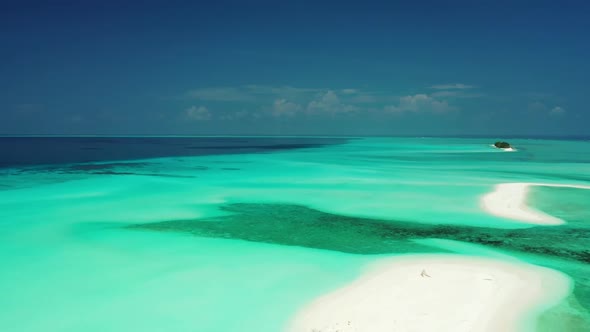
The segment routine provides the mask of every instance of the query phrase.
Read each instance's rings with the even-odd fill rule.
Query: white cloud
[[[445,98],[460,98],[475,97],[477,94],[468,94],[466,89],[473,87],[460,83],[456,84],[439,85],[431,87],[437,90],[430,94],[422,93],[400,97],[387,91],[369,91],[352,88],[334,90],[330,89],[306,88],[299,88],[288,86],[247,85],[232,87],[204,88],[191,91],[189,95],[194,98],[201,100],[232,103],[240,102],[248,111],[248,117],[257,116],[291,117],[304,112],[310,115],[352,113],[360,110],[379,109],[394,113],[413,112],[445,112],[457,109],[449,105]],[[200,120],[211,118],[207,110],[199,111],[198,107],[191,107],[191,118]],[[230,113],[218,113],[218,119],[229,119],[238,118],[228,111],[237,105],[226,105],[223,109]]]
[[[563,114],[565,113],[565,109],[559,106],[556,106],[550,110],[550,113],[556,115]]]
[[[417,94],[415,95],[411,95],[400,97],[398,105],[390,105],[385,107],[384,110],[387,112],[395,113],[414,112],[430,112],[441,113],[451,111],[456,109],[450,106],[447,101],[441,101],[434,98],[425,94]]]
[[[342,89],[340,92],[343,94],[354,94],[358,93],[358,90],[356,89]]]
[[[272,103],[277,100],[284,99],[302,105],[308,105],[311,111],[321,109],[333,111],[351,111],[355,109],[352,104],[366,104],[384,102],[391,102],[395,97],[388,93],[369,91],[365,91],[353,88],[347,88],[338,90],[314,88],[302,88],[287,86],[247,85],[232,87],[211,87],[195,89],[186,93],[185,97],[203,101],[226,102],[236,102],[256,104],[265,104]]]
[[[455,97],[459,96],[461,92],[460,91],[456,91],[442,90],[443,91],[438,91],[431,94],[429,94],[433,97]]]
[[[274,101],[272,110],[272,114],[277,117],[284,116],[293,116],[298,112],[302,110],[302,109],[301,105],[288,101],[285,99],[278,99]]]
[[[452,84],[446,84],[434,85],[429,88],[433,89],[444,90],[463,89],[471,89],[475,87],[473,86],[460,83],[454,83]]]
[[[359,109],[355,106],[351,105],[342,103],[337,95],[334,91],[330,90],[326,92],[319,95],[316,99],[309,102],[307,108],[308,112],[313,113],[323,112],[336,113],[344,113],[353,112]]]
[[[196,107],[198,106],[191,106],[185,110],[185,115],[190,119],[196,121],[203,121],[208,120],[212,117],[209,111],[206,107],[202,106]]]
[[[562,107],[557,105],[552,108],[550,108],[547,104],[537,101],[528,104],[528,109],[531,113],[532,112],[543,114],[542,113],[553,115],[561,115],[565,113],[567,111]]]

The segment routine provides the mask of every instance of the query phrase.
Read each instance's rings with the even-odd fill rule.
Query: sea
[[[403,137],[85,137],[0,137],[0,262],[0,331],[14,332],[195,331],[239,331],[274,332],[283,330],[298,311],[309,302],[358,278],[371,263],[387,257],[429,253],[449,253],[521,261],[561,271],[572,279],[571,295],[539,315],[534,331],[590,331],[590,190],[564,187],[532,186],[526,200],[528,206],[566,221],[562,226],[534,225],[491,215],[481,207],[481,197],[503,182],[590,185],[590,138],[506,138],[517,150],[510,152],[492,147],[497,138]]]

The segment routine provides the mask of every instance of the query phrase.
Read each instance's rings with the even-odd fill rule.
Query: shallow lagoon
[[[528,182],[590,184],[590,143],[586,141],[512,140],[518,152],[504,152],[490,147],[491,139],[371,138],[297,143],[296,139],[250,142],[226,141],[217,137],[213,150],[204,140],[181,144],[200,148],[166,154],[166,137],[157,140],[160,152],[157,156],[138,153],[116,154],[118,158],[79,163],[72,156],[47,164],[38,159],[25,165],[10,165],[0,170],[0,254],[7,268],[0,270],[0,329],[8,331],[159,331],[164,330],[183,331],[280,330],[301,306],[319,295],[343,285],[357,277],[366,265],[385,256],[429,252],[449,252],[520,259],[566,272],[574,281],[574,291],[566,301],[543,316],[538,329],[550,330],[556,324],[567,324],[572,331],[588,326],[590,305],[590,244],[589,191],[580,189],[533,187],[527,204],[567,221],[563,226],[533,226],[488,215],[480,207],[479,198],[501,182]]]

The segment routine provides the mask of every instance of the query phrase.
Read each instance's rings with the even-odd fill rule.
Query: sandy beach
[[[524,331],[534,327],[536,314],[565,298],[570,290],[570,279],[560,272],[528,264],[454,255],[413,255],[381,261],[351,284],[319,298],[301,310],[287,328],[289,332],[310,331],[324,332],[367,331]]]
[[[496,185],[495,190],[481,197],[481,205],[484,210],[491,214],[499,217],[517,220],[524,223],[547,225],[556,225],[565,224],[564,220],[557,218],[538,210],[531,208],[526,205],[526,199],[530,186],[570,187],[571,188],[590,189],[590,186],[561,184],[527,183],[503,183]]]

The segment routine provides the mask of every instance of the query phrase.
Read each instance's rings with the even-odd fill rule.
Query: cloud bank
[[[185,115],[186,115],[188,119],[195,121],[205,121],[210,119],[211,118],[211,114],[207,108],[203,106],[191,106],[185,110]]]
[[[474,86],[460,83],[454,83],[450,84],[444,84],[434,85],[430,87],[432,89],[443,90],[470,89],[475,88]]]
[[[406,95],[397,95],[386,90],[374,91],[352,88],[331,89],[325,88],[302,88],[287,86],[248,85],[233,87],[208,87],[191,90],[185,95],[191,100],[196,100],[203,105],[189,107],[185,112],[190,119],[199,121],[208,120],[213,117],[206,107],[213,104],[222,111],[217,117],[222,120],[231,120],[248,117],[279,117],[314,116],[348,114],[348,115],[367,113],[384,115],[393,114],[398,115],[412,113],[443,113],[458,110],[458,107],[450,104],[448,98],[458,97],[463,89],[469,89],[474,87],[464,84],[455,83],[430,87],[438,91],[430,93],[423,92]],[[237,112],[236,107],[240,109],[240,116],[233,116]]]

